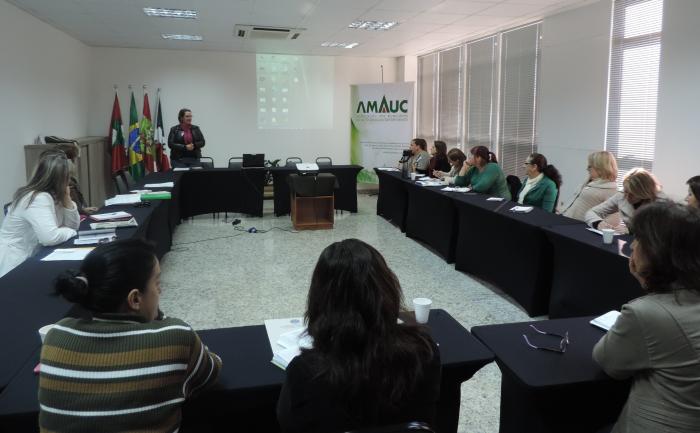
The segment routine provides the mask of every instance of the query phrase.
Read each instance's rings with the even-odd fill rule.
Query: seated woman
[[[565,216],[574,219],[585,221],[585,215],[588,210],[602,203],[617,193],[617,186],[616,182],[618,171],[616,161],[612,153],[605,151],[593,152],[588,157],[588,168],[589,180],[583,185],[574,198],[564,209],[561,213]],[[619,214],[612,214],[605,220],[609,224],[615,226],[619,224]]]
[[[554,212],[561,184],[561,175],[553,165],[549,165],[545,156],[538,153],[534,153],[529,156],[524,164],[526,168],[527,176],[522,185],[517,197],[517,203],[524,205],[537,207],[549,212]]]
[[[77,165],[80,152],[78,145],[74,143],[57,144],[56,149],[63,151],[69,159],[70,175],[69,185],[71,198],[78,208],[78,212],[82,215],[87,215],[97,212],[97,207],[88,207],[81,190],[76,175]]]
[[[447,154],[447,158],[451,167],[450,172],[438,171],[434,171],[433,176],[446,182],[449,184],[454,184],[455,178],[460,172],[467,158],[465,154],[461,150],[457,148],[452,148]]]
[[[216,382],[222,361],[204,346],[192,328],[179,319],[163,317],[159,310],[160,288],[160,266],[152,246],[139,238],[115,242],[97,247],[83,260],[80,271],[67,271],[56,280],[55,290],[67,300],[78,304],[93,314],[89,319],[64,318],[47,333],[41,352],[38,400],[40,404],[39,424],[41,431],[104,431],[103,423],[108,422],[110,431],[174,432],[178,430],[181,420],[181,408],[187,398]]]
[[[593,358],[607,374],[617,379],[633,379],[630,394],[613,430],[614,433],[631,432],[671,432],[684,433],[699,432],[700,422],[700,315],[700,213],[697,209],[670,202],[659,202],[641,208],[634,219],[635,235],[629,265],[630,271],[648,294],[623,305],[621,315],[611,329],[593,348]]]
[[[700,208],[700,176],[694,176],[687,181],[688,187],[688,193],[686,201],[690,207]]]
[[[629,231],[630,224],[634,215],[638,209],[645,205],[667,197],[661,191],[661,187],[658,183],[653,175],[642,168],[635,168],[628,172],[623,181],[623,192],[619,192],[604,202],[594,207],[587,212],[585,216],[585,222],[592,227],[598,229],[613,229],[619,233],[625,233]],[[619,212],[622,220],[618,226],[611,225],[604,221],[609,215]]]
[[[428,171],[429,176],[433,177],[435,172],[438,171],[442,172],[450,170],[450,165],[448,161],[446,144],[442,141],[436,140],[430,150],[432,156],[429,162]]]
[[[469,157],[453,183],[457,186],[469,186],[473,191],[510,200],[511,195],[506,182],[506,177],[498,164],[495,154],[491,152],[484,146],[475,146],[470,151]]]
[[[362,241],[349,239],[329,245],[321,254],[312,276],[305,317],[308,323],[308,333],[313,339],[313,347],[292,360],[286,371],[286,379],[279,398],[277,413],[282,432],[333,432],[412,421],[433,422],[440,388],[441,368],[438,348],[422,327],[406,323],[397,323],[403,296],[398,280],[377,250]]]
[[[16,191],[0,228],[0,276],[4,275],[34,254],[40,245],[49,246],[60,244],[77,235],[80,219],[77,207],[70,197],[69,178],[69,162],[64,151],[54,150],[43,154],[28,184]]]

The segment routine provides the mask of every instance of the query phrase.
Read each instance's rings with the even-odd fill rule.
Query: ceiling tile
[[[430,12],[443,13],[472,14],[477,13],[495,5],[502,0],[495,0],[491,1],[487,0],[477,1],[468,1],[448,0],[430,9]]]
[[[533,14],[547,7],[546,6],[538,5],[519,4],[506,2],[501,4],[495,5],[480,12],[479,15],[505,17],[521,17],[521,16]]]
[[[446,25],[451,24],[459,20],[467,17],[467,15],[456,14],[434,13],[423,13],[416,16],[409,21],[409,23],[414,23],[421,24],[425,23],[432,24],[442,24]]]
[[[443,0],[383,0],[375,6],[377,9],[388,10],[401,11],[420,12],[425,11],[443,2]]]

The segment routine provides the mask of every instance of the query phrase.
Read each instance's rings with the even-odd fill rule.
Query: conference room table
[[[601,235],[590,231],[585,224],[575,225],[545,227],[544,231],[553,247],[553,264],[549,311],[549,318],[561,318],[603,314],[611,310],[619,310],[624,303],[644,295],[641,285],[631,274],[628,267],[628,262],[631,251],[632,235],[615,236],[613,243],[609,245],[603,244]]]
[[[336,176],[338,186],[334,195],[334,205],[336,210],[342,210],[357,213],[357,175],[364,167],[357,165],[319,165],[319,173],[330,173]],[[273,178],[274,202],[274,215],[279,216],[289,214],[291,210],[290,191],[288,180],[288,175],[299,172],[295,166],[271,167],[269,170]]]
[[[406,185],[408,180],[402,179],[400,171],[389,171],[385,169],[374,168],[379,180],[377,206],[377,214],[392,222],[404,233],[406,229],[405,225],[407,212],[408,200]]]
[[[276,420],[275,412],[277,401],[285,376],[284,371],[271,363],[272,353],[264,324],[240,327],[198,331],[203,342],[223,359],[223,366],[217,385],[186,404],[184,411],[184,431],[224,431],[272,433],[279,430]],[[460,384],[469,379],[481,368],[493,360],[493,354],[445,311],[437,309],[431,311],[427,328],[433,338],[439,346],[442,366],[442,378],[440,399],[436,423],[439,433],[453,433],[457,431],[460,402]],[[37,400],[38,376],[32,372],[39,359],[39,347],[24,362],[21,370],[10,384],[0,395],[0,431],[37,431],[38,404]],[[412,316],[402,316],[406,321]]]
[[[604,335],[604,331],[589,324],[592,317],[584,317],[472,327],[472,334],[489,348],[495,355],[497,364],[502,372],[501,386],[500,433],[542,432],[593,433],[615,422],[623,407],[629,392],[630,382],[613,380],[592,359],[592,347]],[[562,335],[568,332],[570,343],[564,353],[535,349],[527,345],[523,336],[525,334],[534,346],[557,348],[561,338],[549,335],[540,335],[529,327],[533,323],[539,330]]]

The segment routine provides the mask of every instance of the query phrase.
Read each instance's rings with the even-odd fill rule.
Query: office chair
[[[437,433],[431,426],[426,423],[420,422],[408,422],[410,423],[405,423],[387,426],[375,427],[364,429],[355,430],[345,433]]]
[[[228,164],[228,168],[231,169],[240,169],[242,168],[242,164],[243,158],[241,157],[231,157],[229,160]]]
[[[113,175],[113,180],[115,188],[116,193],[119,194],[124,194],[128,193],[129,189],[124,178],[123,172],[121,171],[120,171]]]
[[[324,166],[332,166],[332,159],[329,157],[317,157],[315,161],[316,163],[319,167]]]
[[[517,202],[518,200],[518,193],[522,186],[522,182],[518,177],[513,175],[506,176],[506,181],[509,190],[511,194],[511,200]]]
[[[213,158],[209,157],[200,157],[199,160],[203,169],[209,169],[214,168],[214,162]]]
[[[294,167],[299,163],[303,163],[302,159],[298,157],[290,157],[286,159],[286,163],[285,166],[288,167]]]
[[[133,177],[129,171],[127,170],[122,170],[121,172],[126,188],[125,192],[122,193],[127,193],[132,190],[136,189],[136,183]]]

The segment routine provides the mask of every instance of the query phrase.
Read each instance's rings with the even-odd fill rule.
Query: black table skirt
[[[472,334],[493,351],[502,374],[500,425],[500,433],[541,432],[562,432],[591,433],[615,421],[625,402],[629,391],[630,381],[618,381],[608,377],[592,359],[592,347],[604,335],[603,331],[589,324],[592,317],[576,318],[472,327]],[[566,352],[562,354],[530,348],[524,341],[523,334],[527,334],[533,344],[551,347],[558,346],[558,338],[549,336],[540,336],[528,327],[533,324],[543,331],[563,334],[568,331],[570,342]]]
[[[220,212],[230,212],[241,213],[261,217],[263,213],[264,187],[266,170],[261,168],[232,169],[222,168],[191,170],[183,173],[179,186],[181,218],[185,218],[197,215]]]
[[[457,239],[457,212],[452,196],[439,190],[445,186],[437,187],[424,187],[411,182],[406,182],[405,186],[407,193],[407,207],[405,223],[406,235],[422,242],[429,246],[449,263],[454,262],[455,250]]]
[[[377,214],[392,222],[398,226],[402,232],[406,232],[406,219],[408,204],[407,184],[401,177],[400,172],[391,172],[375,169],[379,180],[379,189],[377,201]]]
[[[603,245],[601,236],[587,230],[583,224],[579,226],[561,226],[546,228],[545,232],[553,248],[553,267],[549,311],[550,318],[559,318],[589,315],[600,315],[611,310],[619,310],[624,303],[645,294],[639,283],[629,272],[628,261],[632,239],[629,235],[617,237],[612,245]]]
[[[213,351],[222,357],[224,364],[218,384],[213,388],[184,405],[184,431],[192,432],[209,431],[231,431],[251,433],[273,433],[278,431],[275,412],[277,401],[285,376],[283,371],[271,363],[272,353],[264,325],[199,331],[202,341]],[[457,431],[460,402],[460,385],[482,367],[493,360],[493,354],[444,310],[434,310],[430,312],[429,331],[440,347],[442,370],[441,392],[437,423],[440,433],[453,433]],[[38,347],[26,361],[22,369],[0,397],[0,431],[36,431],[38,411],[37,393],[38,377],[31,372],[38,361],[39,354]]]
[[[335,175],[338,183],[338,189],[335,190],[334,197],[335,209],[348,211],[353,213],[357,212],[357,175],[364,167],[356,165],[334,165],[332,166],[320,166],[319,173],[330,173]],[[289,214],[291,210],[289,185],[287,179],[290,174],[298,172],[295,167],[288,167],[276,167],[269,169],[273,177],[274,201],[274,214],[278,216]]]

